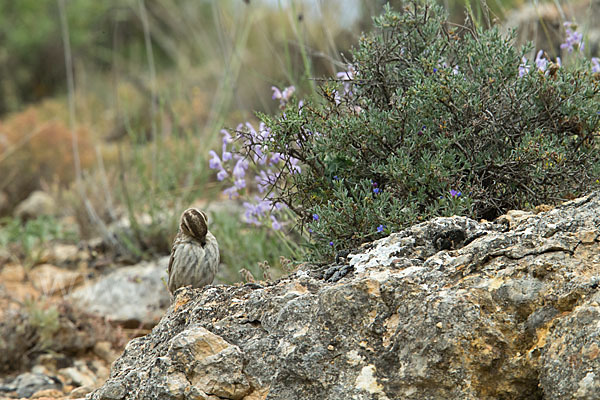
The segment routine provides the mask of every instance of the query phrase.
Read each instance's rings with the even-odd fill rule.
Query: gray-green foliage
[[[600,123],[597,106],[600,102],[598,76],[591,73],[588,62],[568,68],[551,65],[545,73],[532,68],[527,74],[519,68],[526,50],[513,47],[513,36],[503,36],[497,29],[459,28],[446,23],[444,10],[431,2],[416,2],[399,12],[388,10],[375,21],[376,31],[362,38],[351,62],[355,71],[350,87],[343,88],[340,81],[330,81],[323,85],[320,98],[289,105],[279,117],[261,116],[273,133],[272,149],[300,159],[304,165],[302,173],[278,181],[280,197],[310,227],[316,257],[331,257],[337,251],[351,247],[432,216],[459,214],[491,219],[510,209],[555,202],[580,194],[597,182],[600,167],[597,134]]]

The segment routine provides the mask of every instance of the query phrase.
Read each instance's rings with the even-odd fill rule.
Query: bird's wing
[[[175,243],[173,243],[168,266],[168,275],[170,278],[171,274],[171,270],[175,254],[176,248],[176,247]]]

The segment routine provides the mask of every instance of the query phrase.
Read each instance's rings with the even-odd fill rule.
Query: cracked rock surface
[[[600,399],[600,191],[542,213],[510,212],[493,223],[481,223],[462,217],[436,218],[364,246],[360,252],[343,257],[346,263],[324,274],[308,267],[269,285],[215,286],[199,290],[181,289],[167,313],[149,335],[131,341],[120,358],[113,365],[110,380],[90,395],[91,399],[415,399]],[[344,271],[335,279],[329,279],[337,271]]]

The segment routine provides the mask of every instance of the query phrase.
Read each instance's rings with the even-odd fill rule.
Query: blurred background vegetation
[[[372,28],[371,17],[380,14],[386,1],[373,0],[331,1],[224,0],[214,1],[191,0],[21,0],[0,2],[0,215],[5,217],[1,227],[16,232],[13,209],[33,191],[42,188],[58,200],[61,207],[59,218],[71,220],[80,239],[101,235],[119,256],[132,261],[168,253],[181,211],[191,204],[207,207],[215,224],[211,228],[220,241],[223,261],[229,268],[220,279],[230,282],[241,279],[237,273],[243,267],[262,278],[258,263],[265,260],[281,274],[280,255],[291,259],[299,255],[298,238],[291,237],[287,242],[273,232],[260,231],[242,222],[240,207],[221,196],[222,189],[208,165],[208,150],[221,148],[220,129],[246,121],[257,122],[253,112],[273,113],[279,105],[271,99],[271,86],[296,86],[299,99],[316,91],[320,78],[330,77],[346,68],[345,56],[361,34]],[[461,23],[467,15],[479,24],[513,23],[520,18],[530,21],[523,40],[551,41],[572,9],[591,7],[590,3],[548,2],[531,7],[522,0],[443,0],[453,22]],[[403,1],[391,1],[392,8],[403,7]]]

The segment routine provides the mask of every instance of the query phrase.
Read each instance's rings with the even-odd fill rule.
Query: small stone
[[[33,394],[30,398],[32,399],[36,399],[40,400],[45,399],[52,399],[61,398],[65,395],[64,394],[61,390],[55,389],[43,389]]]
[[[48,216],[55,215],[57,211],[56,201],[47,193],[38,190],[33,192],[15,208],[15,216],[24,219],[34,219],[43,216]]]
[[[57,372],[65,378],[66,383],[71,384],[75,386],[94,386],[96,383],[96,378],[94,374],[87,366],[83,361],[79,360],[74,363],[73,367],[63,368]]]
[[[94,388],[89,386],[82,386],[80,387],[74,388],[69,394],[69,398],[72,399],[82,398],[93,391]]]
[[[442,329],[443,327],[443,326],[442,322],[438,322],[436,325],[437,328]]]
[[[62,266],[75,263],[78,259],[83,258],[87,258],[87,253],[81,251],[77,245],[72,244],[54,243],[51,247],[44,251],[42,257],[41,257],[44,262],[48,263]]]
[[[18,376],[12,383],[16,390],[18,396],[23,397],[29,397],[38,392],[45,389],[58,389],[62,387],[62,385],[59,380],[42,374],[27,372]]]
[[[44,264],[36,267],[30,272],[29,277],[34,287],[44,295],[52,295],[58,293],[65,295],[69,294],[76,286],[83,282],[83,277],[82,273],[74,271],[68,271],[49,264]]]
[[[7,282],[22,282],[26,276],[24,267],[21,265],[10,264],[4,266],[0,271],[0,281],[4,283]]]

